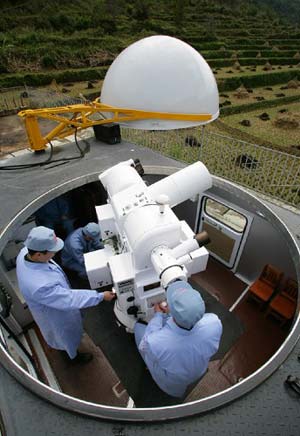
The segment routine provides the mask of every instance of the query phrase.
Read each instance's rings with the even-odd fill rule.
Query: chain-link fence
[[[63,106],[81,103],[84,101],[84,97],[75,96],[69,95],[61,91],[68,90],[65,88],[59,89],[55,83],[51,87],[47,88],[40,88],[26,87],[26,91],[28,99],[28,104],[30,108],[58,107]]]
[[[212,174],[219,176],[294,206],[300,207],[300,157],[267,148],[207,131],[200,128],[194,129],[182,129],[174,131],[145,131],[129,129],[122,129],[122,138],[129,141],[155,150],[163,154],[184,162],[191,163],[200,159],[207,167]]]
[[[15,112],[24,108],[28,107],[28,100],[27,100],[24,87],[13,87],[11,88],[4,88],[0,89],[0,114],[4,115]]]
[[[59,89],[55,82],[53,85],[46,88],[28,87],[28,86],[0,89],[0,114],[5,115],[12,113],[15,113],[23,109],[32,108],[55,107],[76,104],[84,102],[85,98],[80,96],[68,95],[69,90],[66,88]]]

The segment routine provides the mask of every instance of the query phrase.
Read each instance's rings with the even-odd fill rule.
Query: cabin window
[[[247,221],[246,217],[240,213],[221,203],[217,201],[210,198],[205,198],[205,211],[207,215],[211,217],[230,228],[237,232],[242,233],[246,227]]]

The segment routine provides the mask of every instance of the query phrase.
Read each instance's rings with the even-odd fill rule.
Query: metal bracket
[[[298,377],[291,375],[289,375],[285,381],[285,383],[289,386],[299,395],[300,395],[300,379]]]
[[[126,390],[123,386],[119,380],[112,388],[112,390],[117,398],[120,398],[125,392],[126,394]]]

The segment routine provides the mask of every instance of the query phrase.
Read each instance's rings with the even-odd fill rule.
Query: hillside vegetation
[[[2,12],[0,20],[0,110],[7,112],[13,107],[69,104],[80,94],[90,95],[92,87],[97,97],[109,65],[123,49],[133,42],[150,35],[163,34],[178,37],[191,45],[204,56],[215,74],[220,94],[221,121],[212,124],[211,128],[241,139],[296,154],[300,155],[300,118],[299,111],[300,89],[300,0],[292,0],[210,0],[76,0],[69,2],[36,0],[26,1],[12,1],[2,0]],[[31,87],[48,86],[52,87],[43,101],[42,94],[37,94],[29,101],[22,97],[29,95],[27,87],[25,93],[19,89],[9,94],[3,89],[25,85]]]
[[[133,42],[143,37],[155,34],[165,34],[178,37],[184,40],[200,51],[213,67],[230,66],[237,50],[240,64],[263,64],[268,60],[281,64],[298,63],[294,57],[300,48],[300,30],[291,22],[271,8],[272,1],[267,0],[261,1],[231,0],[224,2],[220,0],[163,0],[76,0],[69,2],[36,0],[26,1],[10,1],[2,0],[2,11],[0,19],[0,74],[23,73],[108,66],[119,52]],[[300,21],[300,1],[287,2],[276,0],[273,4],[286,15],[295,19],[295,8],[298,6]]]

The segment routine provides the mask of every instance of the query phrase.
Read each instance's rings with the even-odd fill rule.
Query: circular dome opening
[[[69,393],[64,393],[54,389],[37,379],[20,366],[1,344],[0,351],[3,363],[9,372],[13,374],[20,382],[37,394],[59,406],[74,411],[85,414],[109,419],[120,420],[145,421],[162,420],[183,417],[207,411],[233,400],[252,389],[266,378],[280,365],[292,348],[299,333],[298,319],[291,327],[290,331],[286,331],[286,336],[276,348],[274,352],[244,378],[237,378],[228,386],[223,386],[221,390],[200,398],[186,398],[186,400],[171,404],[164,403],[158,406],[154,400],[152,406],[132,408],[120,407],[110,404],[98,404],[91,398],[81,398],[73,396]],[[71,180],[67,183],[58,187],[55,192],[48,193],[34,203],[22,210],[18,216],[18,221],[23,223],[43,205],[51,199],[80,186],[88,181],[92,182],[97,180],[97,174],[92,174],[75,181]],[[280,232],[280,237],[289,241],[289,248],[293,251],[295,247],[286,229],[277,219],[270,210],[257,200],[239,188],[234,188],[234,194],[238,194],[239,197],[246,200],[250,198],[256,209],[260,211],[266,219],[276,226],[276,231]],[[228,190],[229,183],[215,179],[214,184],[219,190]],[[159,167],[156,172],[147,175],[151,183],[159,177]],[[175,211],[179,216],[186,213],[190,203]],[[1,239],[6,237],[5,233],[16,223],[12,220],[1,235]],[[130,373],[132,361],[124,359],[123,364]],[[119,347],[116,353],[116,358],[121,362],[122,352]],[[213,296],[221,301],[221,294]],[[111,342],[114,337],[110,336],[106,339]],[[214,373],[212,367],[210,375]],[[120,393],[117,385],[115,389]],[[93,313],[90,318],[93,319]]]

